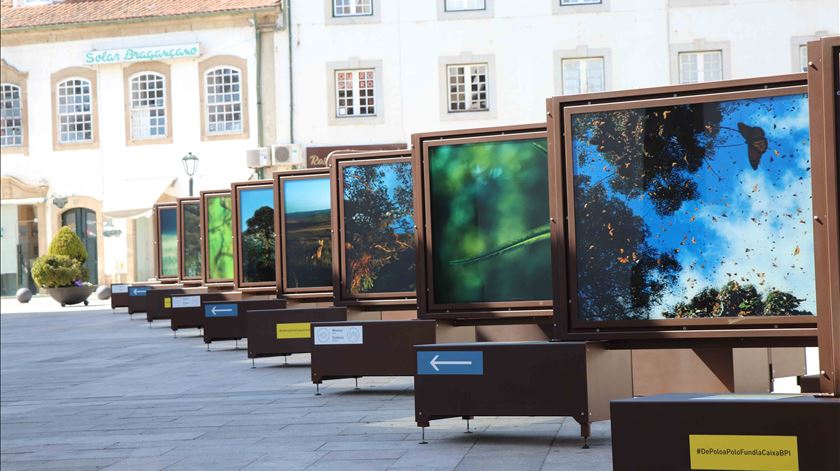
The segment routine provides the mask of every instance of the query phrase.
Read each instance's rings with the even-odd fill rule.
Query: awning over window
[[[146,179],[123,180],[105,183],[103,203],[103,213],[106,217],[115,218],[128,218],[132,219],[150,215],[153,206],[168,189],[174,185],[176,178],[150,178]]]

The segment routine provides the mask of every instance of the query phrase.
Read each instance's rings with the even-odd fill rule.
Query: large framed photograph
[[[840,193],[837,188],[840,177],[840,121],[837,114],[840,109],[840,37],[834,36],[811,42],[807,45],[808,57],[808,86],[811,128],[811,151],[815,179],[822,174],[822,181],[818,184],[828,189],[823,195],[815,191],[814,201],[816,250],[814,255],[828,266],[826,270],[817,277],[817,290],[827,294],[818,298],[818,334],[820,374],[820,390],[840,398],[840,222]]]
[[[177,280],[179,275],[178,265],[179,261],[178,252],[178,242],[177,203],[172,203],[156,204],[154,207],[155,223],[155,238],[157,270],[156,276],[160,280]]]
[[[551,279],[549,211],[548,154],[545,127],[540,124],[418,134],[413,135],[414,163],[415,213],[418,220],[417,290],[420,317],[446,319],[544,318],[551,315]]]
[[[275,243],[276,239],[275,231],[274,188],[271,180],[232,183],[231,189],[233,212],[235,248],[234,246],[235,288],[245,288],[276,287]]]
[[[807,91],[802,73],[796,75],[644,90],[624,94],[609,93],[577,98],[556,98],[549,102],[549,122],[556,201],[552,218],[567,220],[566,231],[556,230],[555,267],[566,281],[555,287],[556,336],[563,339],[757,339],[768,344],[813,344],[819,294],[815,278],[827,268],[815,255],[813,196],[826,192],[816,179],[811,157]]]
[[[183,281],[193,280],[198,281],[202,280],[201,241],[201,205],[200,198],[179,198],[177,202],[178,216],[178,230],[179,256],[178,260],[179,270],[179,279]]]
[[[203,239],[202,252],[203,280],[205,284],[212,283],[232,283],[234,279],[233,215],[231,191],[227,190],[201,191],[201,218]]]
[[[333,156],[330,169],[334,212],[332,216],[334,301],[336,305],[360,305],[391,306],[416,304],[416,249],[411,152],[407,150],[364,152]]]
[[[278,289],[281,294],[296,294],[321,297],[332,295],[332,252],[330,185],[329,168],[297,170],[274,173],[274,187],[276,215],[276,249]]]

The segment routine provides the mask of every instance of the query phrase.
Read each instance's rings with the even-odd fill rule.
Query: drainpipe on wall
[[[261,74],[262,70],[261,45],[261,34],[257,19],[255,12],[252,19],[255,35],[256,74],[257,116],[257,147],[263,147],[263,124],[262,101],[262,79]],[[257,172],[258,179],[263,179],[263,169],[258,167]]]
[[[294,93],[293,81],[294,77],[293,72],[293,30],[291,6],[293,0],[289,0],[286,2],[286,13],[287,17],[286,26],[288,29],[288,46],[289,98],[289,133],[290,143],[295,143],[294,126]]]

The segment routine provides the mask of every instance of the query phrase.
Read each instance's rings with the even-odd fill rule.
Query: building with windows
[[[297,155],[307,154],[309,164],[322,164],[329,150],[371,145],[406,145],[412,132],[537,122],[545,119],[545,100],[548,96],[799,72],[805,67],[804,43],[819,36],[839,33],[837,0],[301,0],[162,0],[155,3],[119,0],[2,0],[2,144],[3,295],[26,283],[28,265],[62,224],[72,225],[88,244],[99,281],[138,280],[152,276],[150,205],[188,193],[181,157],[191,152],[200,158],[196,190],[226,187],[230,182],[254,177],[251,167],[304,163]]]
[[[2,134],[2,295],[13,294],[18,286],[33,286],[28,274],[33,258],[45,252],[52,235],[64,224],[74,228],[88,248],[91,282],[147,279],[153,275],[151,206],[156,203],[187,195],[188,189],[181,158],[190,152],[200,158],[196,180],[197,190],[229,186],[231,180],[246,180],[252,173],[244,164],[244,149],[259,147],[265,138],[274,143],[274,39],[280,14],[279,1],[267,0],[125,2],[121,0],[76,1],[2,0]],[[266,97],[258,87],[262,83],[269,91]]]

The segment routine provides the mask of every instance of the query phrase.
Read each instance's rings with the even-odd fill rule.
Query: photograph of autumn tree
[[[805,94],[790,95],[584,113],[572,115],[572,145],[577,278],[578,319],[591,321],[749,316],[813,315],[815,311],[815,288],[808,108]]]
[[[233,233],[231,195],[222,195],[220,196],[209,196],[207,200],[208,248],[207,261],[208,279],[215,280],[228,280],[234,277],[232,231]]]
[[[547,146],[546,139],[512,139],[503,141],[435,146],[429,148],[428,162],[432,232],[433,283],[434,303],[449,304],[480,302],[501,302],[551,299],[551,288]]]
[[[243,282],[275,282],[275,245],[273,188],[262,188],[248,189],[244,188],[239,191],[239,224],[242,236],[241,247],[241,258]]]
[[[330,183],[328,177],[300,179],[287,179],[283,181],[283,192],[285,227],[283,240],[285,244],[286,285],[290,288],[332,287],[331,258],[331,236]]]
[[[413,208],[412,166],[409,161],[388,163],[344,166],[341,175],[343,186],[345,274],[350,294],[368,293],[407,292],[415,290],[415,248]]]
[[[182,206],[182,216],[184,219],[182,226],[183,232],[183,244],[182,253],[184,268],[184,276],[189,277],[197,277],[201,276],[201,236],[200,213],[200,206],[198,202],[189,203],[185,202]]]
[[[164,277],[178,277],[178,250],[177,227],[177,207],[167,207],[158,209],[159,225],[159,238],[161,257],[161,265],[160,274]]]

